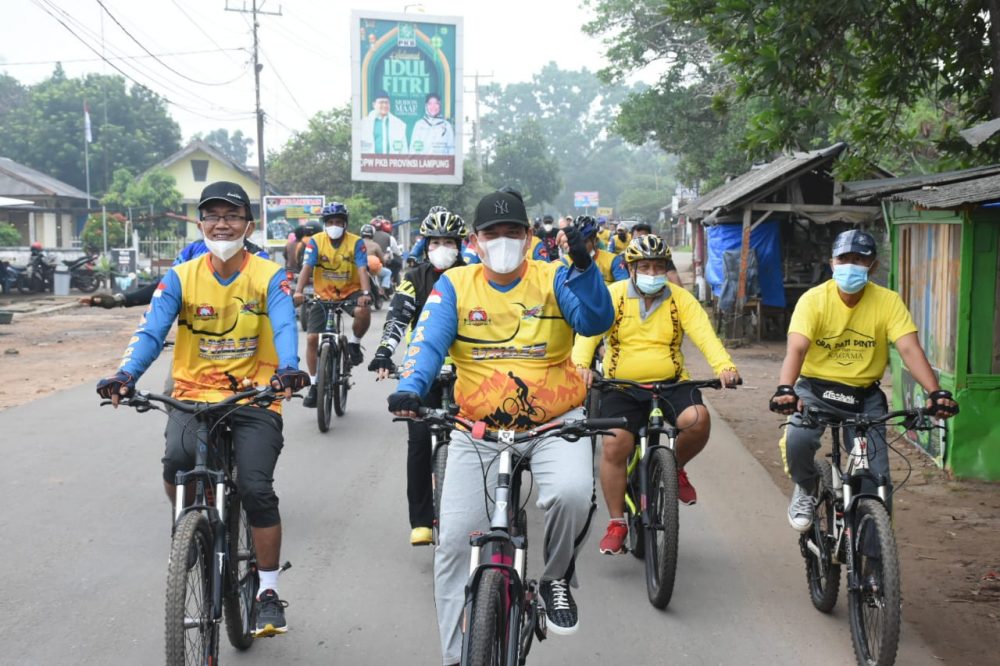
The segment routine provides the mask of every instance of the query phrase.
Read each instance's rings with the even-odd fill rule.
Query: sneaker
[[[284,609],[288,604],[280,599],[274,590],[267,589],[258,596],[255,629],[254,634],[255,638],[269,637],[274,635],[286,633],[288,628],[285,618]]]
[[[576,633],[579,625],[577,606],[571,594],[567,579],[558,579],[549,581],[541,581],[540,590],[545,605],[548,630],[559,635],[570,635]]]
[[[610,520],[605,535],[601,540],[599,546],[600,553],[610,555],[616,555],[626,553],[625,541],[628,534],[628,525],[622,521]]]
[[[359,343],[348,343],[349,358],[353,366],[358,366],[362,364],[364,360],[362,351]]]
[[[303,406],[307,408],[315,408],[317,404],[317,388],[315,384],[312,384],[309,388],[308,394],[306,396],[303,400]]]
[[[689,480],[685,470],[681,469],[678,472],[678,498],[680,502],[686,505],[694,505],[697,501],[697,494],[695,489]]]
[[[410,543],[413,546],[421,546],[433,544],[433,532],[431,527],[416,527],[411,530]]]
[[[788,519],[791,526],[796,530],[800,532],[805,532],[811,527],[815,508],[815,498],[803,488],[800,485],[796,484],[793,492],[788,510]]]

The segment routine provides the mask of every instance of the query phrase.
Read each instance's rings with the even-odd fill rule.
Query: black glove
[[[124,371],[120,371],[113,376],[100,380],[97,385],[96,389],[99,396],[106,399],[109,399],[116,395],[120,397],[131,397],[135,391],[135,378],[130,374]],[[124,395],[121,392],[122,388],[128,389]]]
[[[583,271],[589,268],[593,261],[587,248],[585,241],[579,231],[572,227],[566,227],[563,231],[569,246],[569,254],[573,262],[573,266]]]
[[[390,373],[395,371],[395,366],[391,358],[391,353],[387,347],[379,346],[376,351],[373,358],[368,367],[368,371],[376,372],[379,370],[384,369],[388,370]]]
[[[286,367],[277,370],[271,379],[271,383],[274,388],[280,391],[290,387],[294,393],[309,386],[311,382],[308,373],[300,370],[294,367]]]
[[[955,406],[941,404],[941,400],[948,400],[955,401],[950,391],[942,390],[938,390],[928,394],[928,399],[935,410],[946,413],[950,415],[955,415],[959,413],[959,408],[957,402]]]
[[[770,401],[769,406],[770,411],[777,413],[786,415],[794,413],[797,409],[798,398],[794,388],[790,385],[779,385],[776,390]],[[797,399],[786,404],[776,402],[776,398],[789,395],[793,396]]]
[[[120,294],[97,293],[90,297],[90,303],[91,307],[98,306],[107,309],[111,309],[115,307],[123,307],[125,302],[124,295]]]
[[[388,395],[388,408],[390,412],[410,411],[416,412],[422,405],[419,395],[413,392],[405,391],[398,391]]]

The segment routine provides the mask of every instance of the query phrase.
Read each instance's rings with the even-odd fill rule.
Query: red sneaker
[[[628,527],[624,522],[610,520],[605,536],[601,540],[599,546],[600,553],[611,555],[623,554],[626,552],[625,543],[628,533]]]
[[[678,472],[678,498],[681,503],[688,505],[694,505],[697,501],[697,494],[695,489],[689,480],[685,470],[681,469]]]

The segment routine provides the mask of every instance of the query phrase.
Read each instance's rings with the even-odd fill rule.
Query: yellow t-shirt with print
[[[709,318],[700,304],[687,290],[669,284],[670,294],[655,304],[653,309],[642,318],[642,300],[630,281],[623,280],[608,286],[616,315],[613,326],[601,336],[578,336],[573,349],[573,363],[580,367],[589,367],[597,347],[603,338],[606,345],[603,367],[606,377],[643,382],[653,382],[677,378],[682,381],[688,379],[681,346],[685,333],[698,346],[716,375],[726,369],[735,368],[732,359],[713,330]]]
[[[313,235],[311,239],[316,242],[318,252],[315,266],[313,268],[313,280],[315,293],[319,299],[329,301],[342,300],[361,289],[359,269],[356,264],[355,249],[360,237],[350,232],[345,232],[339,246],[335,246],[329,236],[324,232]]]
[[[898,293],[872,283],[866,285],[860,300],[852,309],[841,301],[836,282],[832,279],[809,290],[799,299],[791,318],[789,333],[798,333],[809,339],[810,343],[801,371],[802,376],[832,381],[856,387],[866,387],[883,377],[888,360],[888,345],[904,335],[918,331],[911,316]]]
[[[457,335],[448,352],[456,367],[455,400],[466,418],[485,421],[489,427],[527,430],[582,405],[587,390],[571,360],[573,329],[563,317],[553,288],[554,274],[560,266],[556,263],[529,261],[524,276],[511,290],[501,293],[488,283],[481,264],[452,268],[447,273],[457,296]]]

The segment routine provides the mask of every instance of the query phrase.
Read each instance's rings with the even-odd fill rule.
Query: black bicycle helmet
[[[595,237],[598,231],[597,224],[593,217],[587,215],[583,215],[577,217],[573,222],[573,226],[581,235],[584,240]]]

